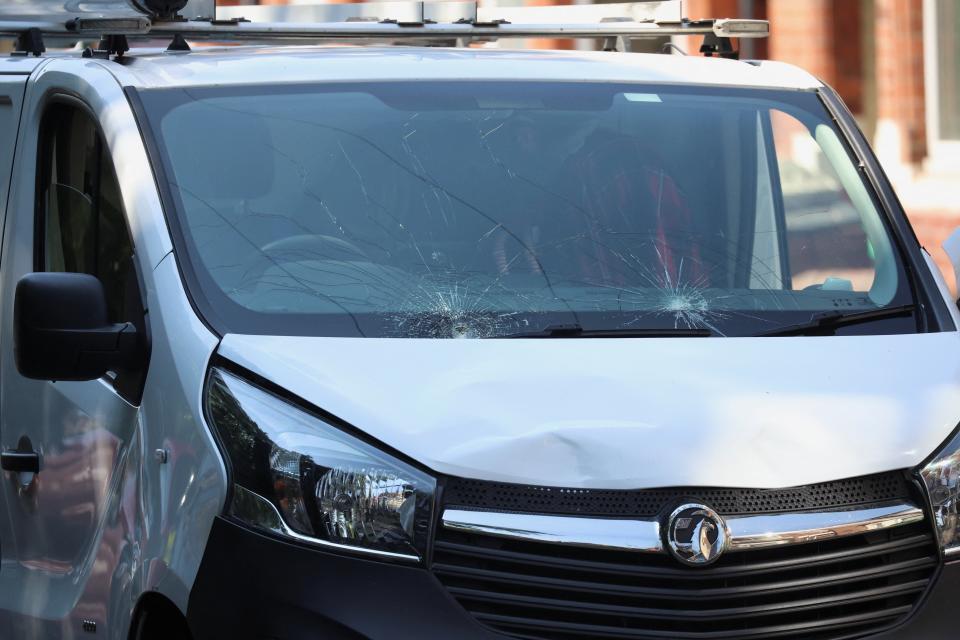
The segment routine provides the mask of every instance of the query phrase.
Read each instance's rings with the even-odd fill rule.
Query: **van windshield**
[[[166,184],[178,256],[197,306],[224,332],[299,335],[418,338],[488,338],[574,325],[589,331],[701,330],[717,336],[755,335],[805,321],[822,312],[856,313],[912,304],[912,295],[896,247],[861,173],[815,92],[596,83],[431,81],[152,89],[139,92]],[[914,318],[880,316],[837,333],[904,333],[918,330]]]

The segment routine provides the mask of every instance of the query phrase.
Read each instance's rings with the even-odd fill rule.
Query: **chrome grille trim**
[[[653,520],[592,518],[484,511],[448,509],[443,512],[442,520],[444,528],[470,533],[476,533],[518,540],[531,541],[604,549],[649,552],[663,551],[659,522]]]
[[[626,519],[594,518],[455,509],[445,509],[442,518],[443,527],[451,530],[495,536],[510,539],[603,549],[655,553],[665,552],[658,521],[650,519]],[[738,516],[724,518],[730,534],[729,551],[747,550],[811,542],[860,534],[922,521],[924,516],[923,510],[911,503],[897,502],[856,509]]]
[[[789,544],[799,544],[866,533],[872,531],[914,523],[924,520],[924,511],[913,504],[901,503],[851,510],[732,517],[725,519],[732,536],[731,550],[744,550],[771,547]]]

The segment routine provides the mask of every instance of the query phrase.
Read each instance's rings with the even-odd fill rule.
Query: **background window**
[[[960,6],[954,2],[938,2],[936,6],[937,52],[938,113],[939,117],[938,129],[941,140],[960,140]]]

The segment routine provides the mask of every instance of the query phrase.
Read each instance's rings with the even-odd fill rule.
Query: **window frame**
[[[111,163],[114,176],[117,180],[117,192],[122,194],[122,190],[114,161],[101,124],[95,112],[86,101],[74,94],[60,91],[48,93],[38,104],[38,118],[33,199],[33,240],[31,264],[34,272],[46,272],[46,204],[42,196],[50,175],[50,159],[48,151],[51,140],[51,128],[45,125],[51,107],[63,106],[74,109],[88,119],[94,130],[101,151],[100,158],[106,157]],[[129,320],[142,336],[146,355],[142,370],[119,373],[111,372],[99,379],[126,401],[135,406],[139,405],[142,398],[152,350],[145,282],[136,259],[137,247],[126,209],[121,201],[120,216],[131,248],[130,259],[135,278],[136,298],[141,312]],[[102,166],[98,167],[98,191]],[[97,215],[100,208],[98,202]]]

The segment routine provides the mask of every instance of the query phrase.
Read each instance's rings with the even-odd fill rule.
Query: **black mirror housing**
[[[25,275],[17,283],[14,306],[14,353],[17,370],[25,377],[42,380],[76,381],[96,379],[113,370],[123,370],[137,367],[142,351],[136,329],[132,323],[110,323],[105,292],[102,284],[95,276],[77,273],[38,272]]]

